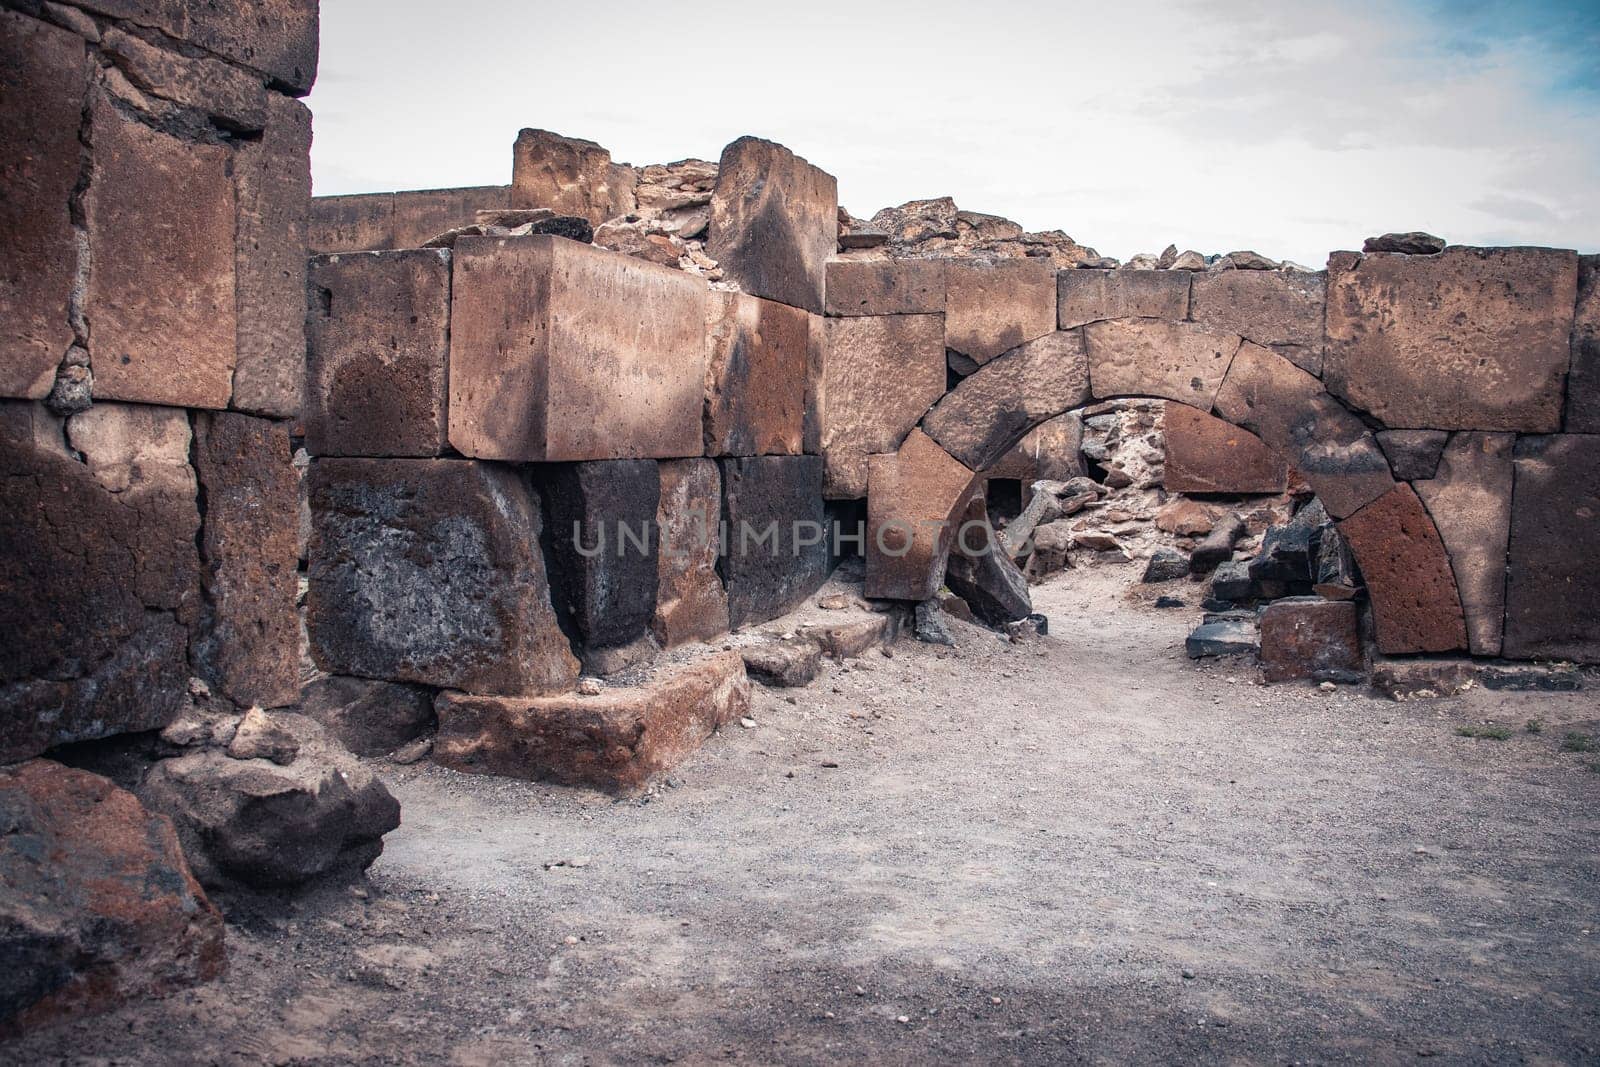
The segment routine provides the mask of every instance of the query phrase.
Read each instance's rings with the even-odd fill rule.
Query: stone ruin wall
[[[1186,551],[1143,543],[1153,578],[1202,580],[1211,612],[1258,615],[1267,678],[1306,677],[1423,652],[1600,663],[1600,579],[1593,552],[1600,491],[1600,258],[1551,249],[1405,248],[1332,254],[1326,271],[1172,250],[1119,265],[1057,231],[1040,233],[931,199],[861,220],[839,210],[833,178],[777,144],[741,138],[719,160],[629,168],[592,143],[524,130],[509,186],[309,200],[309,88],[316,69],[316,4],[279,0],[233,9],[186,0],[8,1],[0,9],[0,141],[7,148],[0,376],[0,620],[0,798],[9,826],[0,890],[8,958],[31,961],[0,1012],[0,1034],[206,979],[223,966],[222,922],[207,896],[348,876],[372,862],[399,809],[358,755],[428,754],[446,767],[636,790],[746,708],[750,682],[805,684],[823,653],[843,658],[959,610],[1002,628],[1030,611],[1022,575],[1121,551],[1147,517]],[[961,520],[988,524],[986,478],[1019,482],[994,554],[970,556],[948,533]],[[781,531],[776,551],[720,555],[690,527],[720,520]],[[794,522],[866,524],[861,546],[796,543]],[[585,541],[620,524],[653,531],[632,554],[585,554]],[[862,582],[814,603],[831,572]]]

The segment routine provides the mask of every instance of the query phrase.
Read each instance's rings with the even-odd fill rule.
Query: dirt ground
[[[1399,704],[1351,688],[1259,687],[1245,664],[1191,665],[1181,644],[1198,611],[1153,609],[1129,567],[1071,570],[1035,591],[1051,635],[1014,644],[966,627],[955,651],[904,641],[793,692],[757,690],[754,727],[726,729],[654,792],[629,800],[417,766],[383,769],[405,812],[364,889],[321,892],[279,908],[230,902],[230,973],[216,984],[0,1047],[0,1062],[404,1064],[1273,1062],[1600,1062],[1600,755],[1563,751],[1568,731],[1600,732],[1596,693],[1485,693]],[[1508,740],[1461,738],[1455,728],[1488,720],[1514,728]]]

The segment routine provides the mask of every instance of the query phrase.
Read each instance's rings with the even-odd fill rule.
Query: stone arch
[[[1287,456],[1321,500],[1349,542],[1366,579],[1382,653],[1445,652],[1468,648],[1458,579],[1438,530],[1411,483],[1397,478],[1371,429],[1313,375],[1274,351],[1236,334],[1185,321],[1121,317],[1054,332],[1010,349],[956,384],[931,408],[895,454],[871,457],[868,482],[869,542],[887,528],[917,531],[891,547],[900,554],[868,550],[867,593],[876,596],[923,600],[937,589],[955,526],[985,472],[1038,424],[1091,403],[1118,398],[1145,397],[1180,402],[1247,430]]]

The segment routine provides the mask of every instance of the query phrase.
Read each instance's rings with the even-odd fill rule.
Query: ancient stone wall
[[[307,235],[307,250],[314,253],[413,248],[448,230],[473,223],[479,210],[510,208],[511,186],[483,186],[446,189],[316,197],[312,202]]]

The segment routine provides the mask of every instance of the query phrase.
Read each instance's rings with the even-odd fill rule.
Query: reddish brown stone
[[[826,466],[824,495],[832,499],[854,499],[867,495],[867,455],[893,451],[944,391],[947,382],[943,318],[935,314],[827,319],[822,324],[824,339],[817,365],[813,368],[809,405],[814,409],[818,432],[814,450],[822,452]]]
[[[633,168],[613,163],[610,152],[596,143],[537,129],[521,129],[513,148],[513,172],[510,207],[518,208],[548,208],[562,215],[583,217],[596,227],[607,220],[634,212],[637,175]]]
[[[1260,618],[1260,658],[1265,681],[1272,682],[1306,679],[1353,681],[1362,669],[1363,659],[1356,605],[1350,601],[1334,601],[1313,597],[1292,597],[1275,601],[1267,606]]]
[[[1459,596],[1448,556],[1434,524],[1411,487],[1403,483],[1338,523],[1354,554],[1371,598],[1379,651],[1388,654],[1449,651],[1467,648],[1467,635]]]
[[[1324,339],[1324,314],[1327,278],[1326,272],[1234,270],[1205,272],[1194,274],[1190,304],[1190,318],[1196,323],[1239,334],[1248,341],[1270,348],[1313,375],[1322,373]]]
[[[242,706],[277,707],[297,703],[299,691],[298,542],[299,478],[293,466],[287,424],[233,413],[205,413],[196,417],[194,461],[206,504],[200,543],[204,597],[191,657],[198,673],[229,699]]]
[[[932,259],[922,260],[903,259],[862,261],[832,260],[826,266],[826,311],[830,316],[865,316],[903,314],[937,314],[945,312],[945,260]]]
[[[1600,514],[1600,435],[1565,434],[1518,439],[1515,451],[1515,475],[1506,594],[1506,627],[1502,653],[1511,658],[1564,658],[1590,663],[1600,662],[1600,571],[1595,555],[1597,518]]]
[[[1568,379],[1564,428],[1572,433],[1600,433],[1600,255],[1579,256],[1579,289],[1572,335],[1570,339],[1571,367]]]
[[[316,197],[311,201],[307,251],[312,254],[415,248],[448,230],[473,224],[479,210],[511,208],[510,185]]]
[[[718,465],[709,459],[683,459],[659,464],[660,488],[657,522],[660,533],[656,607],[651,630],[664,648],[715,637],[729,630],[728,599],[717,570],[721,485]]]
[[[1449,431],[1416,430],[1381,430],[1374,435],[1390,464],[1394,477],[1399,480],[1413,481],[1432,478],[1437,470],[1443,450],[1450,437]]]
[[[226,409],[231,398],[236,346],[235,203],[230,151],[218,145],[186,143],[123,116],[107,96],[96,93],[92,107],[93,171],[85,201],[91,261],[86,314],[92,325],[90,345],[96,399],[114,399],[197,408]]]
[[[803,426],[810,327],[806,311],[741,293],[716,291],[707,295],[707,331],[708,348],[705,387],[704,436],[707,456],[781,454],[800,454],[803,447]]]
[[[109,1010],[130,999],[166,994],[219,977],[225,966],[224,922],[191,873],[170,820],[147,811],[134,796],[99,776],[42,759],[0,771],[0,806],[6,829],[0,836],[0,954],[6,961],[5,998],[0,1001],[0,1040],[52,1023]]]
[[[1285,455],[1293,468],[1310,483],[1332,517],[1343,518],[1390,491],[1395,483],[1385,456],[1363,423],[1325,392],[1320,382],[1279,355],[1250,342],[1242,343],[1216,396],[1215,411],[1221,417],[1258,435],[1268,446]]]
[[[272,93],[268,101],[266,126],[260,141],[240,143],[234,169],[239,209],[236,256],[237,292],[237,350],[233,381],[233,408],[286,419],[299,415],[303,396],[306,354],[306,239],[311,186],[310,166],[311,114],[300,102]]]
[[[268,92],[259,76],[214,59],[184,55],[113,27],[101,34],[101,52],[124,74],[132,85],[144,93],[201,111],[216,125],[242,132],[260,132],[267,124]]]
[[[178,710],[188,684],[187,628],[199,601],[195,538],[198,525],[194,476],[188,465],[189,427],[182,411],[103,404],[74,418],[73,447],[84,455],[83,463],[66,450],[61,423],[32,402],[0,402],[0,583],[0,700],[0,764],[25,759],[55,745],[164,726]]]
[[[1287,460],[1248,431],[1184,404],[1172,403],[1167,406],[1165,414],[1165,458],[1163,483],[1168,492],[1203,493],[1275,493],[1284,491],[1287,483]]]
[[[913,430],[897,453],[871,456],[869,467],[869,481],[865,595],[875,598],[921,601],[931,598],[939,588],[956,528],[977,483],[977,475],[920,430]]]
[[[1453,435],[1441,457],[1434,478],[1413,483],[1437,528],[1450,557],[1462,603],[1471,652],[1476,655],[1498,656],[1501,646],[1505,605],[1506,563],[1510,529],[1513,481],[1512,454],[1514,435],[1463,432]]]
[[[1046,259],[1023,259],[989,263],[950,260],[946,264],[946,346],[981,364],[1057,329],[1055,270]]]
[[[1095,322],[1084,328],[1091,382],[1096,399],[1131,396],[1160,397],[1208,410],[1241,341],[1237,335],[1180,322],[1151,319],[1124,319]]]
[[[1190,273],[1183,271],[1067,269],[1057,273],[1058,305],[1058,327],[1064,330],[1107,319],[1150,317],[1181,321],[1187,319],[1190,299]]]
[[[465,455],[488,459],[534,461],[685,457],[703,454],[702,421],[705,368],[705,283],[689,275],[556,236],[515,238],[461,237],[454,249],[449,382],[449,434],[451,444]]]
[[[210,0],[78,0],[77,6],[146,27],[157,28],[176,40],[183,41],[265,74],[295,96],[306,94],[315,80],[318,58],[318,0],[253,0],[248,4],[220,4]]]
[[[310,501],[313,521],[307,618],[313,657],[329,673],[510,694],[547,692],[572,686],[579,666],[556,621],[540,543],[542,524],[538,498],[523,476],[509,468],[460,460],[322,459],[310,466]]]
[[[440,729],[433,748],[433,760],[454,770],[536,780],[615,791],[633,791],[685,759],[720,727],[748,712],[751,690],[739,652],[719,652],[694,661],[657,668],[655,676],[644,685],[607,688],[594,697],[575,694],[526,699],[443,693],[436,703]]]
[[[74,336],[69,325],[69,300],[78,264],[68,204],[79,173],[79,134],[88,69],[84,42],[73,34],[11,11],[0,12],[0,185],[5,191],[0,202],[0,288],[0,396],[42,399],[50,393],[58,366]]]
[[[314,257],[310,265],[305,434],[307,449],[314,455],[379,456],[437,456],[447,447],[447,365],[450,319],[450,252],[446,250],[407,250]]]
[[[722,153],[712,199],[706,251],[743,291],[820,314],[825,310],[825,265],[836,249],[838,226],[836,179],[779,144],[745,136],[728,145]]]
[[[1045,421],[1085,404],[1090,400],[1089,377],[1081,330],[1056,331],[1022,345],[979,369],[945,395],[923,421],[924,431],[966,466],[984,472],[1012,449],[1029,430]]]
[[[1554,431],[1561,428],[1564,377],[1570,360],[1570,341],[1577,290],[1577,258],[1574,252],[1548,249],[1451,247],[1438,256],[1336,253],[1329,260],[1326,379],[1330,391],[1395,428]]]

